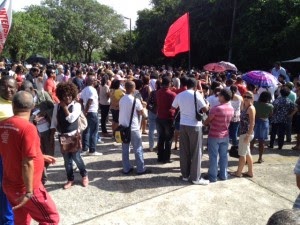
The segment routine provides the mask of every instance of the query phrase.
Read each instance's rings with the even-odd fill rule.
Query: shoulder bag
[[[196,92],[195,90],[194,95],[195,112],[196,120],[198,121],[202,121],[203,119],[203,113],[200,113],[197,109],[196,93]]]
[[[117,143],[123,143],[127,144],[130,143],[131,139],[131,127],[133,116],[134,111],[136,102],[136,98],[135,96],[132,108],[131,113],[130,119],[129,126],[127,127],[120,125],[117,128],[115,132],[115,138]]]

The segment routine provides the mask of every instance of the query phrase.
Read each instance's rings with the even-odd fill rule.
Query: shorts
[[[253,134],[251,135],[249,139],[249,143],[247,144],[244,143],[244,140],[246,136],[246,134],[241,134],[243,135],[240,135],[239,139],[238,152],[239,156],[242,156],[251,155],[250,147],[250,143],[254,136]]]
[[[258,118],[255,122],[254,133],[254,137],[255,141],[256,139],[260,141],[264,140],[268,140],[269,126],[269,121],[267,118],[266,120]]]
[[[119,123],[119,110],[117,110],[111,109],[112,117],[113,122],[118,123]]]

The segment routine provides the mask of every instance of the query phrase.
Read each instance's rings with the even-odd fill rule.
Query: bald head
[[[129,94],[133,93],[135,90],[135,83],[132,81],[127,81],[125,84],[126,93]]]
[[[28,93],[30,92],[23,91],[19,91],[14,95],[12,103],[13,107],[13,111],[15,115],[21,112],[27,112],[30,114],[31,111],[34,107],[34,103],[32,94]]]
[[[33,85],[30,81],[26,80],[22,83],[22,84],[20,88],[20,90],[30,92],[32,92],[33,88],[34,89]]]

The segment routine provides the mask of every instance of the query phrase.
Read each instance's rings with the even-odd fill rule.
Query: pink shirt
[[[234,114],[234,110],[230,103],[226,103],[224,104],[218,105],[214,107],[210,110],[209,115],[214,115],[214,117],[210,123],[210,128],[209,132],[208,137],[217,138],[223,138],[228,137],[229,134],[228,129],[231,120]]]

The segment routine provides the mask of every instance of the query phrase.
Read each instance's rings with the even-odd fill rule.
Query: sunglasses
[[[249,99],[253,99],[252,98],[251,96],[243,96],[243,98]]]

